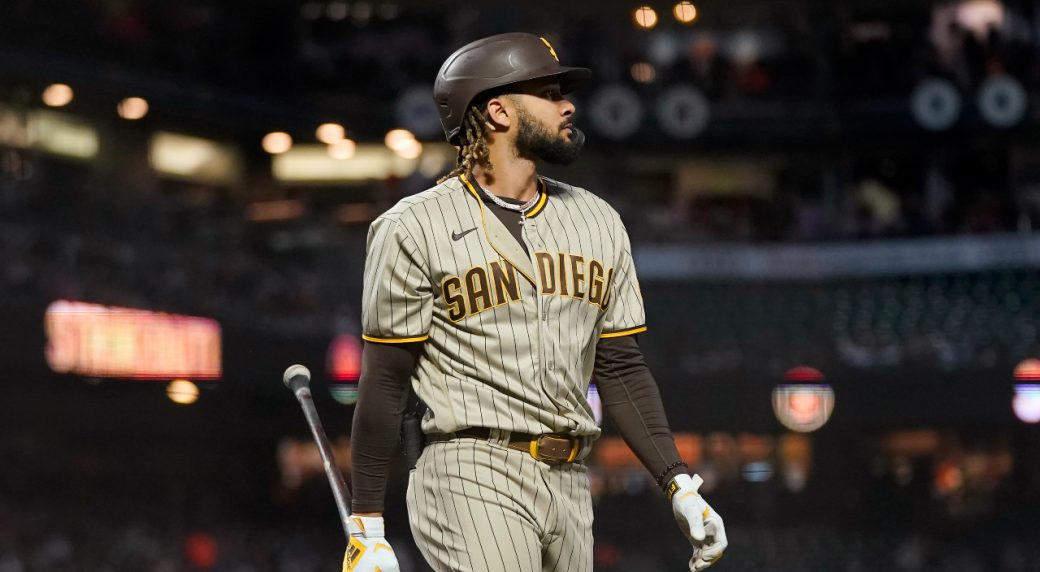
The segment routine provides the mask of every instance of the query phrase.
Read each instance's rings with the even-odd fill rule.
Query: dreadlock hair
[[[455,168],[437,181],[440,183],[463,174],[470,174],[475,166],[481,166],[486,173],[493,174],[493,166],[490,160],[487,142],[487,137],[489,132],[481,106],[471,105],[467,111],[464,117],[460,134],[461,145],[458,150]]]

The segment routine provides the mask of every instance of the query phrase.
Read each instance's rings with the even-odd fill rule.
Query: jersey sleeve
[[[429,266],[416,243],[398,219],[379,218],[370,226],[365,267],[362,307],[362,336],[366,341],[384,343],[403,343],[424,341],[428,336],[432,318],[433,292]]]
[[[643,300],[636,273],[630,241],[627,232],[620,224],[618,233],[621,237],[621,247],[617,263],[609,279],[608,286],[608,298],[600,338],[610,338],[640,333],[646,330]]]

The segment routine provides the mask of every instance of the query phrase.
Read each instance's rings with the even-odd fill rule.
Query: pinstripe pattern
[[[523,220],[523,246],[461,179],[455,179],[403,200],[373,222],[369,233],[362,311],[363,335],[367,340],[387,343],[424,341],[412,383],[417,395],[430,407],[421,425],[426,433],[452,433],[469,426],[528,433],[567,433],[592,439],[600,434],[586,399],[598,338],[642,332],[645,318],[627,233],[617,213],[605,202],[584,190],[546,179],[538,213]],[[428,445],[409,481],[408,503],[413,533],[426,559],[440,571],[591,571],[591,504],[585,467],[579,463],[550,467],[523,453],[492,443],[464,439]],[[492,298],[490,281],[495,269],[515,269],[515,292],[502,283]]]
[[[412,533],[426,560],[437,572],[590,572],[592,568],[592,506],[587,469],[581,464],[550,466],[535,460],[525,453],[508,449],[498,444],[470,439],[459,439],[453,441],[432,443],[425,450],[409,479],[407,500]]]
[[[364,338],[382,342],[426,340],[413,382],[417,393],[431,408],[422,425],[425,432],[449,433],[465,427],[479,426],[531,433],[563,432],[596,437],[599,432],[585,398],[593,364],[596,341],[602,335],[635,333],[645,320],[627,233],[613,208],[586,191],[547,179],[548,202],[538,215],[525,221],[524,235],[532,252],[577,254],[614,269],[605,309],[581,299],[559,295],[538,295],[535,284],[518,275],[520,299],[452,322],[440,286],[447,277],[464,275],[468,269],[506,261],[537,276],[535,265],[492,213],[485,211],[481,202],[470,195],[457,178],[401,201],[372,224],[369,234],[362,312]],[[452,234],[473,228],[479,229],[453,241]]]

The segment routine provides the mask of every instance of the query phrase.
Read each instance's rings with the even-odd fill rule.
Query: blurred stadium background
[[[641,338],[681,447],[732,531],[722,571],[1040,571],[1040,340],[1040,1],[742,0],[479,3],[315,0],[3,0],[0,21],[0,408],[0,571],[338,571],[343,545],[331,496],[297,404],[279,381],[284,367],[297,361],[313,368],[318,405],[345,469],[359,360],[358,306],[367,222],[399,198],[426,188],[447,169],[455,152],[442,141],[429,93],[438,64],[457,47],[480,36],[524,29],[548,37],[568,64],[593,67],[596,83],[575,97],[589,143],[575,167],[549,173],[603,195],[621,212],[635,242],[651,330]],[[689,547],[673,525],[669,506],[607,422],[592,464],[596,503],[596,570],[653,572],[684,569]],[[389,492],[390,528],[405,570],[426,570],[408,537],[399,466]]]

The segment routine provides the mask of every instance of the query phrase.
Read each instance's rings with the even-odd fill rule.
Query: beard
[[[542,161],[546,163],[557,165],[569,165],[576,159],[580,152],[585,140],[584,134],[574,126],[570,125],[571,134],[565,137],[562,133],[563,128],[569,121],[562,122],[559,127],[554,130],[539,122],[523,108],[518,106],[519,127],[515,144],[516,152],[519,157],[535,161]]]

